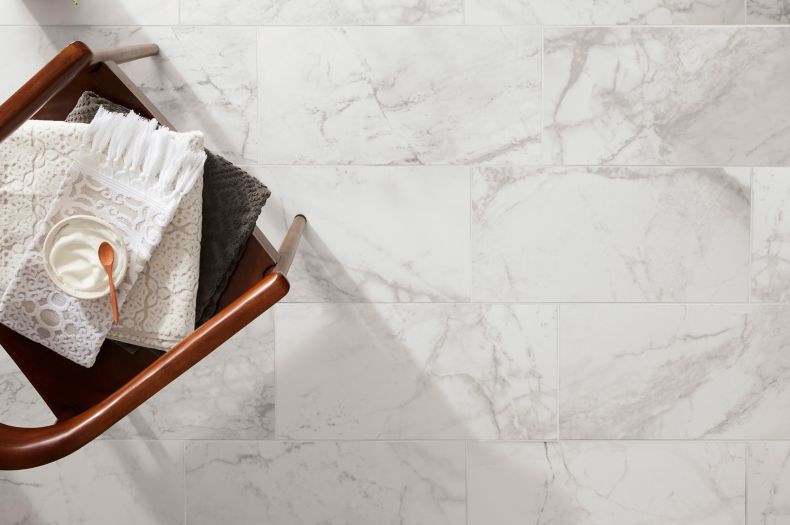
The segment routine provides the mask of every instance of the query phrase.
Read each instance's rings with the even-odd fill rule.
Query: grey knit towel
[[[220,156],[207,151],[203,180],[203,212],[199,283],[196,305],[196,321],[198,325],[208,320],[216,311],[218,301],[241,257],[247,241],[254,229],[256,221],[270,193],[269,189],[252,176]],[[108,111],[127,113],[129,109],[101,97],[93,92],[87,91],[82,94],[75,107],[69,114],[65,121],[87,123],[92,121],[100,106],[104,106]]]

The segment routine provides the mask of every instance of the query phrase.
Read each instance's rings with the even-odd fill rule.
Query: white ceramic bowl
[[[105,285],[101,290],[87,290],[75,288],[62,280],[52,266],[50,257],[54,243],[65,226],[70,226],[78,227],[80,221],[94,222],[106,228],[108,235],[105,240],[113,245],[115,256],[113,267],[113,280],[117,289],[123,279],[127,268],[127,251],[121,234],[115,227],[103,220],[89,215],[75,215],[59,221],[48,233],[43,244],[43,254],[46,272],[56,286],[68,294],[80,299],[95,299],[109,295],[109,284]],[[102,274],[105,272],[98,259],[98,246],[96,246],[95,264]]]

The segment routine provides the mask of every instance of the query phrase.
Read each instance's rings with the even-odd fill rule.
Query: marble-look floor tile
[[[105,0],[80,0],[76,6],[70,1],[32,0],[3,2],[0,24],[6,25],[159,25],[178,24],[178,16],[179,4],[178,0],[116,0],[109,2]]]
[[[146,439],[264,439],[272,436],[274,432],[274,335],[273,313],[266,313],[254,321],[191,369],[106,432],[104,437],[111,439],[141,438]]]
[[[50,425],[55,422],[55,417],[33,387],[4,350],[0,349],[0,423],[20,427],[37,427]]]
[[[790,28],[549,28],[545,29],[544,162],[551,164],[630,164],[693,165],[780,165],[790,163],[790,105],[786,104],[786,86],[790,81],[790,65],[786,51],[790,45]]]
[[[396,443],[358,442],[283,443],[275,442],[227,442],[189,442],[186,447],[187,522],[192,525],[227,523],[236,525],[255,524],[311,525],[328,524],[358,525],[381,524],[419,525],[464,525],[465,519],[464,442]]]
[[[469,175],[467,168],[443,167],[368,167],[362,168],[268,167],[253,171],[274,193],[262,212],[259,224],[273,242],[280,242],[296,213],[307,215],[308,225],[289,276],[292,286],[286,301],[321,301],[338,302],[359,301],[412,302],[468,300],[469,294]]]
[[[556,314],[554,306],[449,304],[433,305],[310,304],[278,306],[276,311],[277,391],[277,432],[281,437],[315,439],[412,439],[469,438],[556,439]]]
[[[744,446],[707,443],[565,442],[559,443],[470,443],[468,453],[468,499],[469,525],[556,525],[595,524],[618,525],[665,525],[672,523],[687,525],[744,525]]]
[[[749,443],[748,448],[747,471],[747,506],[748,512],[747,525],[785,525],[790,523],[790,442],[765,442],[763,443]]]
[[[462,0],[336,0],[329,2],[316,2],[312,0],[236,0],[221,2],[210,0],[181,0],[182,15],[181,22],[185,24],[202,24],[211,25],[222,24],[245,25],[352,25],[359,24],[374,25],[459,24],[463,21]]]
[[[747,301],[749,283],[749,228],[750,198],[748,169],[664,168],[477,168],[472,175],[472,299],[477,300],[569,301]]]
[[[79,39],[95,49],[144,42],[156,42],[160,47],[160,55],[125,64],[121,67],[177,129],[184,131],[195,129],[205,133],[207,147],[237,163],[249,164],[257,162],[257,123],[256,28],[155,27],[115,27],[109,28],[87,27],[48,27],[32,28],[0,28],[4,44],[17,50],[13,56],[8,56],[5,65],[6,74],[0,82],[0,95],[7,97],[71,41]]]
[[[83,525],[106,524],[120,525],[161,524],[182,524],[184,513],[183,444],[177,441],[120,442],[96,441],[62,460],[36,469],[17,471],[0,471],[0,521],[5,524],[38,525]]]
[[[747,22],[753,24],[790,24],[790,0],[747,0]]]
[[[760,168],[753,171],[752,255],[751,278],[751,300],[755,302],[790,302],[790,220],[786,211],[790,205],[790,169],[772,168]]]
[[[687,439],[790,439],[790,420],[786,416],[790,407],[790,330],[787,323],[790,308],[779,306],[715,305],[589,305],[562,305],[560,311],[560,437],[564,439],[606,438]]]
[[[662,0],[645,0],[636,2],[628,0],[466,0],[466,24],[529,24],[574,25],[653,24],[659,25],[674,24],[744,24],[744,0],[685,0],[669,2]]]
[[[488,163],[536,163],[540,161],[541,33],[537,27],[426,27],[270,28],[262,28],[259,37],[259,64],[262,131],[262,162],[268,164],[461,164]]]

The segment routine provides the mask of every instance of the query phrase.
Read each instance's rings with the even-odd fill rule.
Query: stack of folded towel
[[[138,116],[122,117],[129,110],[86,92],[66,122],[29,121],[0,145],[0,216],[14,217],[0,228],[0,290],[6,290],[0,302],[0,321],[17,331],[86,366],[91,365],[105,336],[120,342],[132,352],[139,346],[164,350],[170,348],[215,313],[218,300],[238,262],[269,192],[260,182],[222,158],[207,152],[205,164],[200,162],[203,174],[194,174],[192,183],[179,186],[181,193],[171,199],[172,209],[149,253],[142,249],[135,258],[139,271],[128,272],[119,290],[123,304],[120,323],[110,329],[105,310],[108,301],[87,301],[70,298],[69,307],[80,311],[76,317],[90,328],[79,333],[79,347],[49,335],[41,336],[41,320],[28,314],[32,303],[22,300],[33,296],[29,280],[36,273],[42,239],[56,218],[73,212],[64,209],[64,190],[74,192],[75,179],[85,168],[79,160],[108,164],[108,158],[133,158],[128,152],[135,144],[120,145],[96,131],[102,121],[112,121],[115,128],[122,122],[143,121]],[[159,136],[168,133],[172,140],[187,141],[189,147],[186,156],[203,155],[198,134],[188,135],[159,130]],[[106,173],[97,173],[96,180],[106,183],[100,176],[112,177]],[[102,110],[100,118],[95,116],[102,106],[118,115]],[[146,132],[153,133],[155,124],[149,122]],[[83,212],[100,216],[94,207]],[[115,170],[128,175],[128,169]],[[124,232],[132,239],[135,232]]]

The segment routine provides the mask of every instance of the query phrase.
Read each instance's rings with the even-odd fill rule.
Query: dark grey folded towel
[[[252,176],[220,156],[207,151],[207,158],[204,168],[203,193],[203,212],[199,283],[196,306],[196,321],[198,325],[208,320],[216,311],[218,301],[241,257],[247,240],[254,230],[257,217],[270,194],[269,189]],[[128,109],[88,91],[82,94],[75,107],[66,118],[67,122],[89,123],[93,118],[101,105],[113,112],[127,113]]]

